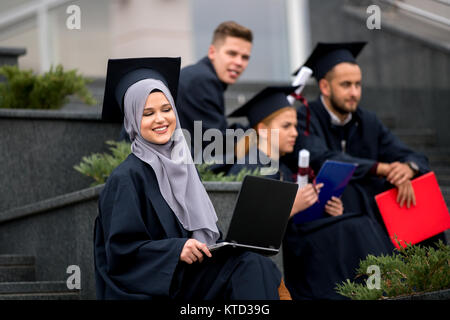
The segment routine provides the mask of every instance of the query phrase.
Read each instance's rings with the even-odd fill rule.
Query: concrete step
[[[80,294],[79,290],[70,290],[68,289],[65,281],[40,281],[38,282],[10,282],[0,283],[0,300],[76,300],[80,299]]]
[[[450,163],[449,166],[434,166],[430,169],[436,173],[436,175],[450,175]]]
[[[0,282],[8,282],[31,281],[35,281],[35,259],[33,256],[15,255],[11,254],[11,255],[2,254],[4,255],[0,255]]]
[[[450,175],[440,175],[438,174],[436,175],[439,185],[444,186],[450,187]]]
[[[421,147],[423,148],[436,146],[436,134],[435,130],[427,128],[419,128],[415,129],[394,129],[393,132],[400,140],[409,146],[414,147]]]
[[[429,163],[432,168],[437,167],[446,168],[450,168],[450,155],[447,155],[443,154],[441,155],[433,155],[428,157],[429,159]]]
[[[450,186],[440,186],[441,191],[443,195],[445,201],[447,205],[447,207],[450,207]]]

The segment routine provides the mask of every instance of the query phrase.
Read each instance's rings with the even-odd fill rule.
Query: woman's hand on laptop
[[[204,257],[203,256],[205,253],[208,257],[212,257],[212,255],[208,248],[206,244],[199,241],[195,239],[188,239],[183,247],[183,248],[180,255],[180,260],[189,264],[191,264],[197,261],[202,262]]]

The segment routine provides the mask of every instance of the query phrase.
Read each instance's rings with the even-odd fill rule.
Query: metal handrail
[[[44,7],[48,10],[52,9],[62,4],[71,1],[69,0],[35,0],[35,1],[21,5],[4,13],[0,17],[0,29],[9,27],[9,26],[22,21],[35,15]]]
[[[382,0],[398,8],[407,12],[412,13],[421,17],[426,18],[432,21],[443,24],[448,27],[450,27],[450,19],[433,13],[409,4],[396,0]],[[434,1],[449,5],[450,5],[450,1],[448,0],[434,0]]]

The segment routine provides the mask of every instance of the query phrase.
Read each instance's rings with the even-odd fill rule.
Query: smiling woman
[[[142,137],[150,142],[157,144],[163,144],[167,143],[174,133],[176,125],[176,117],[173,108],[163,93],[158,90],[154,90],[147,98],[141,122],[141,126],[140,130]]]
[[[217,226],[217,215],[192,161],[188,147],[183,135],[177,135],[181,130],[175,106],[180,60],[176,58],[110,59],[105,90],[104,115],[111,114],[107,109],[115,108],[120,111],[113,114],[124,123],[124,127],[131,140],[131,154],[111,173],[99,198],[99,213],[95,223],[94,249],[97,298],[102,299],[140,299],[167,298],[185,300],[229,300],[280,299],[278,288],[282,283],[280,272],[272,260],[255,253],[236,250],[225,250],[211,253],[207,246],[221,240],[221,234]],[[180,154],[176,150],[185,156],[180,160]]]

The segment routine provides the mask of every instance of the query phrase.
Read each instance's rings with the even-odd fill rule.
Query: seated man
[[[405,205],[409,207],[415,204],[415,196],[410,180],[429,171],[428,159],[423,155],[412,150],[403,143],[381,123],[375,114],[360,107],[362,72],[355,59],[365,45],[365,41],[352,43],[319,43],[304,65],[313,70],[313,75],[319,83],[320,97],[308,105],[311,113],[310,122],[306,122],[306,107],[299,110],[299,133],[309,132],[309,134],[297,140],[293,156],[285,159],[292,169],[296,167],[298,152],[304,148],[309,150],[311,155],[310,164],[314,171],[318,172],[325,160],[329,159],[354,163],[358,164],[352,180],[344,193],[342,198],[344,205],[349,211],[367,213],[381,222],[381,217],[373,196],[394,186],[398,188],[399,194],[397,200],[401,206]]]
[[[180,75],[178,104],[181,127],[189,132],[191,137],[191,152],[194,156],[194,160],[209,142],[197,142],[197,149],[194,148],[194,121],[201,121],[201,130],[202,138],[204,132],[209,129],[219,129],[224,136],[228,126],[225,114],[224,93],[228,85],[234,84],[247,67],[251,53],[253,36],[251,30],[232,21],[228,21],[219,25],[216,29],[207,55],[195,64],[182,69]]]

